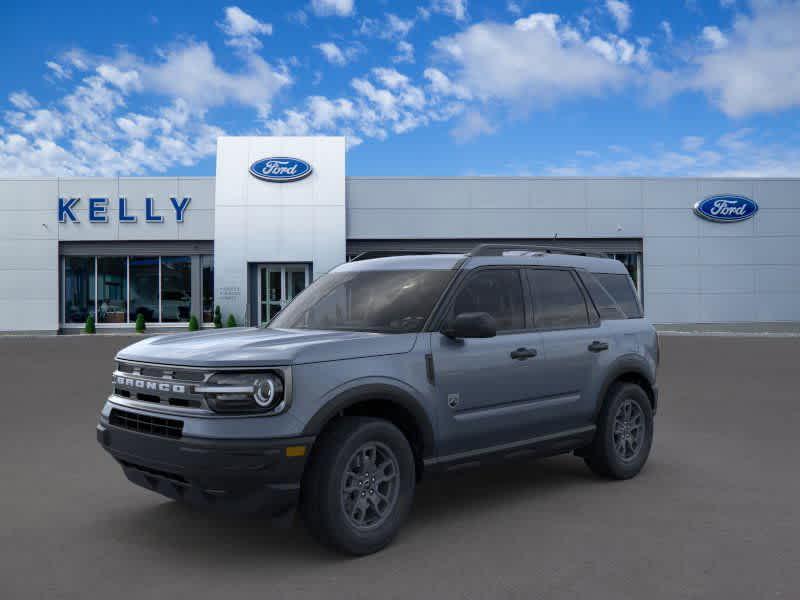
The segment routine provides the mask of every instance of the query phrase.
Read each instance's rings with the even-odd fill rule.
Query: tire
[[[410,511],[416,480],[414,456],[408,441],[400,430],[388,421],[367,417],[342,417],[323,433],[315,445],[311,461],[304,476],[301,494],[301,512],[311,534],[323,544],[336,550],[353,555],[363,555],[373,553],[383,548],[391,542]]]
[[[606,478],[622,480],[632,478],[640,472],[647,460],[651,448],[653,436],[653,424],[652,409],[648,395],[640,386],[632,383],[616,383],[610,388],[598,418],[596,435],[592,443],[585,451],[584,460],[591,470],[598,475]]]

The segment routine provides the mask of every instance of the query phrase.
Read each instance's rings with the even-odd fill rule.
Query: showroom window
[[[84,323],[89,314],[95,315],[95,257],[75,256],[67,256],[64,260],[64,296],[63,300],[64,312],[64,323]]]
[[[202,322],[213,322],[213,256],[63,256],[62,309],[62,322],[66,325],[82,325],[91,314],[99,325],[134,324],[139,314],[143,315],[146,322],[170,324],[188,322],[192,314],[202,315]],[[193,299],[193,289],[202,295]]]
[[[127,257],[97,257],[97,323],[125,323],[127,310]]]
[[[202,321],[205,323],[212,323],[214,314],[214,290],[213,267],[213,256],[207,255],[200,257],[202,284],[202,312],[203,316]]]

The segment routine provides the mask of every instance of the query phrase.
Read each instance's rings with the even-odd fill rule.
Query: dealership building
[[[768,323],[800,321],[800,179],[470,177],[347,177],[345,140],[341,137],[223,137],[218,140],[215,177],[0,178],[0,332],[64,332],[81,329],[90,314],[100,330],[132,328],[138,314],[144,315],[150,329],[184,327],[191,315],[210,325],[215,305],[242,324],[263,324],[314,279],[352,258],[411,252],[465,251],[482,242],[559,246],[606,253],[621,260],[631,272],[648,318],[660,324],[730,323]]]

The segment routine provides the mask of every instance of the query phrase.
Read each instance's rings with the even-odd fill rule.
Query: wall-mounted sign
[[[289,157],[270,157],[256,161],[251,165],[249,170],[252,175],[257,178],[266,181],[280,183],[297,181],[308,177],[312,172],[312,168],[310,164],[300,159]]]
[[[109,197],[95,197],[87,199],[87,211],[89,223],[107,223],[109,212],[112,208],[109,204]],[[81,201],[80,197],[58,198],[58,219],[60,223],[70,222],[75,223],[80,222],[75,212]],[[146,223],[163,223],[165,218],[163,213],[151,196],[144,199],[144,219]],[[116,204],[119,223],[136,223],[138,218],[136,214],[131,214],[127,197],[119,197]],[[171,196],[170,203],[175,215],[175,221],[182,224],[187,209],[191,201],[191,197],[185,197],[180,200]]]
[[[716,195],[697,202],[694,206],[694,211],[699,217],[716,222],[736,222],[745,220],[753,216],[758,210],[758,204],[753,200],[744,196],[728,195]]]

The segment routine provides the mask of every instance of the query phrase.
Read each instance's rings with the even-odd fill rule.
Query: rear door
[[[539,386],[552,407],[551,418],[545,426],[552,432],[585,426],[592,421],[596,400],[590,396],[594,377],[598,374],[598,365],[603,363],[604,355],[608,355],[609,340],[606,331],[573,270],[553,268],[526,268],[525,275],[533,302],[534,323],[541,337],[541,364],[546,376]]]
[[[464,312],[487,312],[496,319],[498,331],[496,337],[479,339],[452,339],[438,332],[431,333],[431,344],[435,373],[436,407],[438,417],[440,454],[449,455],[478,450],[496,445],[536,436],[537,413],[535,404],[541,395],[541,383],[548,376],[539,357],[540,335],[532,330],[524,284],[519,267],[509,268],[482,268],[469,273],[451,296],[444,321]]]

